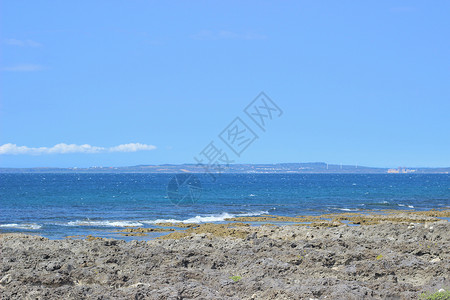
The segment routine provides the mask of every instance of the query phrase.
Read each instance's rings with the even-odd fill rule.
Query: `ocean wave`
[[[143,226],[144,224],[169,223],[195,223],[218,222],[223,221],[228,218],[239,217],[256,216],[270,213],[267,211],[260,211],[256,212],[251,212],[247,213],[235,214],[225,213],[212,215],[202,216],[197,216],[183,220],[173,219],[160,219],[154,220],[132,221],[128,221],[122,220],[118,221],[104,220],[82,220],[72,221],[62,224],[57,224],[64,226],[80,226],[103,227],[132,227]]]
[[[145,221],[140,221],[146,224],[167,223],[197,223],[218,222],[225,221],[225,219],[237,217],[244,217],[257,216],[270,213],[267,211],[257,211],[259,212],[254,212],[235,214],[225,213],[203,216],[197,216],[183,220],[171,219],[161,219]]]
[[[12,228],[17,229],[32,230],[36,230],[42,228],[42,226],[37,224],[20,224],[12,223],[10,224],[0,224],[0,228]]]
[[[356,209],[342,208],[337,208],[337,209],[342,211],[346,211],[350,212],[351,211],[359,211]]]
[[[364,203],[359,205],[366,206],[380,206],[401,207],[407,207],[412,209],[415,208],[413,205],[397,203],[393,203],[386,201],[380,201],[382,202],[368,203]]]
[[[133,221],[111,221],[107,220],[103,221],[91,221],[87,220],[83,221],[77,221],[79,220],[75,221],[72,221],[67,223],[68,226],[84,226],[105,227],[125,227],[129,226],[134,227],[139,226],[143,226],[143,224],[139,222]]]
[[[398,204],[398,206],[403,207],[414,208],[414,206],[405,204]]]
[[[388,201],[380,201],[378,202],[364,203],[365,206],[396,206],[396,204],[394,203],[392,203]]]
[[[237,214],[236,213],[235,217],[240,217],[253,216],[257,216],[265,214],[269,214],[269,212],[267,211],[260,211],[256,212],[253,212]]]

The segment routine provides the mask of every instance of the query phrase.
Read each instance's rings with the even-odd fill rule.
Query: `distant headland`
[[[329,164],[322,162],[313,162],[311,163],[288,163],[266,164],[232,164],[228,165],[212,166],[197,164],[172,164],[150,165],[143,165],[119,167],[111,167],[97,166],[82,168],[75,167],[69,168],[40,167],[30,168],[0,168],[0,173],[185,173],[242,173],[247,174],[282,173],[305,174],[403,174],[410,173],[421,174],[450,174],[450,167],[428,168],[423,167],[419,168],[408,167],[388,168],[371,167],[355,165]]]

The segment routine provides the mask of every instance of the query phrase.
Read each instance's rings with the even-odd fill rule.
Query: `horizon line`
[[[288,162],[266,163],[243,163],[221,164],[219,165],[227,167],[244,165],[253,166],[270,165],[274,165],[317,164],[326,165],[329,167],[333,166],[334,167],[354,167],[355,169],[359,168],[382,169],[446,169],[450,168],[450,166],[440,166],[436,167],[428,166],[412,166],[400,165],[396,167],[378,166],[373,166],[354,164],[332,163],[314,161],[312,162]],[[0,166],[0,169],[73,169],[85,169],[102,168],[106,169],[111,168],[127,168],[146,167],[153,166],[151,167],[166,166],[203,166],[198,163],[162,163],[160,164],[143,164],[133,165],[111,166],[94,166],[96,165],[81,167],[76,166],[64,167],[51,166],[17,167],[6,167]]]

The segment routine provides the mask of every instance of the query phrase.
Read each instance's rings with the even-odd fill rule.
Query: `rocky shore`
[[[419,214],[403,218],[391,213],[391,220],[386,220],[386,215],[377,220],[371,217],[370,222],[360,222],[361,226],[350,226],[338,217],[312,221],[308,224],[280,226],[271,225],[251,226],[243,222],[217,225],[187,226],[183,230],[171,231],[160,239],[128,242],[103,238],[51,240],[37,236],[18,234],[0,234],[0,293],[3,299],[417,299],[424,292],[450,288],[450,223],[431,215]],[[141,233],[136,228],[125,233]]]

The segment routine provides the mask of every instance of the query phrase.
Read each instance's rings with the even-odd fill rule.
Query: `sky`
[[[450,167],[450,1],[329,1],[25,1],[0,0],[0,167],[74,167],[196,163],[226,156],[233,163],[322,162],[385,167]],[[260,115],[245,114],[246,107],[259,108]],[[243,136],[231,141],[241,131],[254,135],[250,140]],[[265,107],[257,96],[265,92]],[[244,150],[232,151],[239,141]],[[262,117],[265,128],[257,126]]]

